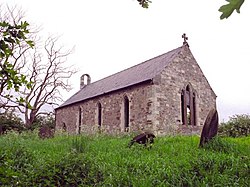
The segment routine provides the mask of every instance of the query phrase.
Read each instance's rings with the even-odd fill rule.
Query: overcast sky
[[[80,87],[80,75],[86,73],[90,74],[92,82],[169,51],[182,45],[183,40],[180,36],[185,32],[189,38],[188,43],[193,54],[217,96],[217,104],[220,117],[220,121],[227,121],[228,117],[237,114],[250,114],[250,46],[250,29],[248,24],[250,16],[250,2],[246,0],[241,9],[241,14],[233,13],[229,19],[225,20],[219,20],[220,13],[218,11],[220,6],[227,2],[224,0],[176,0],[172,1],[166,0],[154,0],[148,9],[144,9],[139,6],[136,0],[61,0],[0,0],[0,3],[20,6],[26,13],[26,19],[28,22],[42,27],[42,32],[45,38],[50,34],[61,36],[60,40],[68,48],[75,46],[75,51],[68,59],[68,63],[76,66],[81,71],[71,78],[74,89],[70,92],[64,94],[65,100],[75,93]]]

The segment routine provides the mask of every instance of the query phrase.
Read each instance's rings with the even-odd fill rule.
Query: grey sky
[[[148,9],[142,9],[138,4],[136,0],[74,0],[70,1],[60,0],[45,0],[41,1],[27,0],[1,0],[0,2],[21,6],[26,13],[27,21],[42,26],[44,38],[49,34],[60,35],[62,43],[69,48],[75,45],[75,51],[68,59],[68,64],[73,64],[80,69],[79,73],[72,77],[71,81],[74,87],[73,91],[64,94],[65,100],[79,89],[79,78],[81,74],[88,73],[94,81],[159,55],[182,45],[182,40],[181,35],[185,32],[189,38],[188,42],[191,50],[201,68],[218,97],[217,104],[220,116],[220,121],[226,120],[234,114],[250,114],[250,99],[249,95],[250,91],[249,75],[250,63],[250,52],[249,48],[250,40],[250,29],[248,23],[250,16],[250,2],[246,0],[241,9],[241,14],[234,13],[228,20],[220,20],[218,9],[221,5],[227,2],[223,0],[208,0],[204,1],[186,0],[177,0],[173,1],[161,0],[154,0]]]

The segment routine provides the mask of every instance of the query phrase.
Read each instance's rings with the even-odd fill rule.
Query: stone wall
[[[69,106],[57,109],[56,112],[56,130],[62,130],[65,123],[68,133],[79,133],[79,129],[82,133],[95,133],[99,131],[110,133],[119,133],[124,132],[124,98],[126,94],[129,100],[129,130],[134,132],[138,132],[144,130],[153,130],[153,124],[150,116],[152,113],[151,103],[152,93],[152,83],[144,83],[146,84],[136,85],[132,87],[101,96],[95,98],[91,100],[84,101],[84,102]],[[100,103],[102,107],[102,123],[100,129],[98,126],[98,103]],[[81,110],[81,116],[79,113]],[[81,124],[80,129],[79,124]]]
[[[193,133],[197,134],[199,133],[207,115],[211,108],[216,108],[216,96],[210,86],[208,82],[196,61],[193,56],[188,47],[183,47],[181,53],[168,65],[155,82],[156,98],[157,106],[156,111],[159,111],[155,118],[158,126],[157,128],[159,134],[178,133],[186,133],[188,134]],[[196,95],[196,116],[197,126],[192,126],[182,125],[181,108],[181,92],[189,83]]]
[[[177,56],[173,60],[163,71],[150,82],[147,82],[130,87],[90,99],[83,102],[57,109],[56,112],[56,130],[62,129],[65,124],[69,133],[94,133],[101,131],[114,134],[124,132],[125,126],[124,97],[127,96],[129,100],[129,131],[134,132],[138,132],[148,130],[153,132],[158,135],[182,133],[192,134],[193,133],[199,134],[206,117],[211,108],[216,108],[216,97],[208,82],[192,54],[187,46],[184,46]],[[196,96],[196,117],[197,125],[193,126],[182,125],[181,106],[181,96],[182,90],[189,84]],[[100,103],[102,111],[101,126],[98,126],[98,103]]]

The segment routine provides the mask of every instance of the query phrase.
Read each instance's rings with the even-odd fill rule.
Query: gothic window
[[[79,117],[78,122],[79,120],[78,129],[78,134],[82,133],[81,132],[81,128],[82,116],[82,111],[80,106],[79,108],[79,110],[78,119]]]
[[[124,99],[124,124],[125,132],[128,132],[129,130],[129,100],[127,96],[125,96]]]
[[[67,128],[66,123],[63,122],[62,131],[65,132],[67,131]]]
[[[196,125],[197,124],[196,117],[196,111],[197,113],[196,104],[196,95],[197,94],[193,93],[193,99],[192,97],[193,101],[193,115],[194,113],[193,118],[193,124]]]
[[[102,123],[102,106],[100,102],[99,102],[97,106],[98,110],[98,127],[101,127]]]
[[[182,124],[185,125],[191,125],[195,126],[196,124],[196,96],[193,90],[192,89],[191,85],[188,85],[182,90],[181,95],[181,108]]]

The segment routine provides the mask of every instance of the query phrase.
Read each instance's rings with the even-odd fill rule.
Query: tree
[[[43,106],[48,105],[58,105],[58,102],[62,102],[63,100],[60,94],[62,90],[70,91],[71,89],[70,83],[69,85],[68,80],[76,71],[72,67],[68,67],[64,65],[66,61],[67,57],[72,51],[70,50],[63,51],[62,47],[56,47],[56,43],[59,38],[55,38],[49,37],[45,43],[44,50],[45,48],[47,58],[42,58],[42,54],[34,54],[32,61],[32,68],[28,71],[30,71],[29,77],[31,82],[34,82],[31,87],[31,89],[27,89],[23,92],[26,102],[26,106],[23,107],[24,110],[19,110],[25,114],[25,120],[27,127],[31,126],[36,117],[41,114],[45,113],[41,110]],[[42,60],[47,59],[46,62]],[[31,107],[28,106],[30,103]]]
[[[240,9],[242,5],[244,2],[244,0],[225,0],[229,3],[228,4],[224,5],[219,8],[219,11],[222,12],[222,16],[221,14],[220,19],[222,19],[230,17],[232,13],[233,13],[235,9],[237,13],[240,13]],[[147,8],[149,7],[149,3],[153,2],[149,0],[137,0],[139,3],[143,8]]]
[[[33,83],[30,89],[25,88],[20,92],[21,96],[26,101],[21,105],[13,105],[9,104],[8,107],[14,107],[18,109],[25,117],[25,124],[27,128],[30,128],[38,116],[43,114],[47,114],[50,112],[45,112],[44,108],[50,106],[54,106],[58,105],[58,102],[62,102],[63,100],[60,93],[63,90],[69,91],[71,88],[70,84],[68,83],[68,79],[77,71],[71,67],[64,66],[68,55],[71,54],[72,50],[66,50],[64,51],[62,47],[57,47],[56,42],[57,44],[58,38],[50,37],[46,40],[44,47],[45,55],[36,47],[33,55],[28,56],[24,59],[26,62],[31,61],[28,68],[27,73],[27,77],[29,77],[29,81]],[[12,104],[15,103],[12,99]]]
[[[33,42],[27,38],[29,31],[28,26],[30,25],[26,21],[22,21],[21,17],[15,18],[14,20],[13,13],[13,8],[12,10],[8,8],[9,14],[4,16],[0,16],[0,96],[12,97],[8,94],[4,94],[4,90],[9,90],[14,88],[15,92],[19,92],[20,87],[24,85],[28,88],[30,88],[32,82],[28,82],[25,75],[20,73],[17,61],[26,51],[34,46]],[[20,97],[19,101],[21,102],[24,100]],[[15,54],[18,49],[19,51],[18,55]],[[0,107],[2,107],[4,103],[0,103]],[[1,6],[0,9],[1,11]]]
[[[20,82],[18,78],[13,79],[16,81],[9,88],[8,85],[9,78],[4,79],[7,83],[8,94],[1,94],[0,99],[5,102],[3,107],[6,109],[11,108],[15,108],[25,116],[25,124],[27,128],[30,128],[37,117],[42,114],[48,113],[44,109],[53,106],[57,105],[58,102],[63,100],[60,94],[62,90],[70,91],[71,87],[67,80],[77,71],[70,67],[66,67],[65,65],[68,55],[71,54],[72,50],[64,50],[64,48],[57,45],[58,41],[58,38],[50,37],[42,45],[42,40],[38,40],[39,31],[37,31],[25,36],[24,42],[15,41],[16,45],[10,47],[12,50],[9,57],[13,62],[11,68],[13,69],[10,74],[16,71],[15,75],[20,76]],[[12,23],[19,23],[23,17],[20,13],[20,11],[16,12],[9,8],[7,12],[12,18]],[[28,34],[27,26],[28,26],[27,22],[21,22],[23,28],[27,30],[22,31]],[[31,41],[31,39],[36,43],[35,47]],[[21,82],[26,84],[26,86],[22,86]],[[20,98],[18,101],[13,96]],[[15,90],[11,89],[13,85]],[[12,40],[10,44],[14,44]],[[44,48],[39,47],[44,45]],[[28,50],[31,48],[32,46],[32,50]]]

